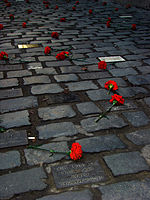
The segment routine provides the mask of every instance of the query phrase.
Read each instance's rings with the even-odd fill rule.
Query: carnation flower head
[[[70,153],[70,158],[74,160],[77,160],[81,158],[82,156],[83,151],[82,151],[81,147],[82,148],[80,144],[78,143],[73,143],[72,146]]]
[[[118,88],[118,86],[116,82],[112,80],[110,80],[105,83],[105,88],[108,90],[112,89],[113,90],[117,90]]]
[[[46,46],[44,52],[46,55],[50,53],[51,52],[51,48],[48,46]]]
[[[2,30],[4,26],[2,25],[4,24],[0,24],[0,30]]]
[[[108,64],[104,61],[100,61],[98,64],[98,69],[106,69],[107,65]]]
[[[122,96],[115,94],[111,96],[113,98],[110,100],[111,103],[114,103],[118,105],[124,104],[124,99],[122,98]],[[117,103],[116,103],[117,102]]]
[[[58,32],[52,32],[51,35],[52,38],[54,38],[58,39],[59,35]]]
[[[6,52],[2,51],[0,54],[0,60],[7,60],[8,58],[8,54]]]

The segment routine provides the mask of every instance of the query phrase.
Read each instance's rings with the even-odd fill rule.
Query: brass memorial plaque
[[[107,62],[121,62],[126,60],[120,56],[111,56],[109,57],[99,57],[99,60]]]
[[[18,48],[34,48],[39,47],[39,44],[21,44],[23,45],[18,45]]]
[[[105,174],[103,169],[98,162],[99,161],[96,161],[92,162],[84,162],[86,163],[81,162],[63,165],[53,166],[52,168],[52,172],[57,189],[58,188],[62,188],[69,187],[77,185],[93,183],[98,182],[102,182],[106,180],[107,178]]]

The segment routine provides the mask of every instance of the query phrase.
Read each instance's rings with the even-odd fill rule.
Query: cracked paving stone
[[[83,128],[88,132],[93,132],[101,130],[103,130],[111,128],[122,128],[128,125],[128,124],[124,122],[124,120],[116,115],[108,115],[108,118],[110,119],[103,118],[96,123],[97,122],[93,121],[97,119],[97,117],[89,118],[81,120],[81,123],[80,121],[82,128]]]
[[[59,123],[54,123],[46,125],[41,126],[37,126],[36,128],[39,133],[39,139],[45,139],[57,137],[66,136],[72,136],[78,134],[78,130],[77,130],[72,122],[63,122]]]
[[[25,153],[25,157],[27,161],[27,164],[30,165],[34,165],[46,163],[50,163],[55,162],[62,159],[63,158],[68,154],[53,154],[53,156],[49,156],[52,154],[49,152],[43,151],[32,149],[26,149],[24,151]],[[57,143],[51,143],[39,146],[41,147],[39,148],[43,148],[49,150],[51,149],[56,151],[63,152],[68,152],[69,150],[67,144],[67,142],[61,142]]]
[[[76,140],[76,142],[78,142],[82,147],[83,152],[89,152],[93,153],[96,152],[107,151],[117,149],[124,148],[127,146],[115,135],[107,135],[105,136],[101,136],[85,138],[85,139]]]
[[[127,174],[137,173],[143,171],[147,170],[149,171],[150,169],[145,160],[141,155],[140,152],[137,151],[133,152],[119,153],[107,156],[104,156],[104,159],[106,163],[111,170],[114,175],[115,176]]]
[[[4,199],[13,197],[16,194],[18,194],[32,191],[37,190],[42,190],[46,188],[47,186],[42,179],[47,178],[47,177],[43,169],[44,168],[38,167],[37,168],[27,169],[29,170],[24,170],[0,176],[0,186],[1,184],[0,191],[0,199]]]
[[[150,120],[147,116],[143,111],[137,111],[135,112],[124,112],[122,113],[127,119],[134,127],[138,127],[146,125],[150,122]]]
[[[63,91],[63,89],[57,84],[42,84],[44,85],[40,85],[32,86],[31,89],[31,93],[34,94],[41,94],[54,93],[58,93]]]
[[[149,191],[150,185],[150,179],[148,178],[147,178],[140,181],[138,180],[128,181],[116,183],[111,184],[103,186],[100,186],[99,189],[102,194],[102,200],[136,200],[149,200],[150,198],[150,189]]]
[[[49,107],[39,108],[38,111],[39,117],[43,119],[44,120],[53,120],[67,117],[70,118],[75,116],[76,114],[70,105],[63,105],[61,106]]]

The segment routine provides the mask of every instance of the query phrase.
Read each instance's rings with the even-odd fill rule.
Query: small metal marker
[[[34,137],[28,137],[29,140],[34,140],[36,138]]]
[[[21,45],[18,45],[18,48],[34,48],[39,47],[39,44],[25,44]]]
[[[29,65],[28,70],[35,69],[42,69],[44,67],[38,66],[30,66]]]
[[[132,18],[132,16],[130,15],[123,15],[118,17],[122,18]]]
[[[110,62],[121,62],[126,60],[124,59],[120,56],[112,56],[110,57],[101,57],[97,58],[101,61]]]

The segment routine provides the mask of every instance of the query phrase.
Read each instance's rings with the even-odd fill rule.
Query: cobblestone
[[[35,76],[23,78],[24,81],[24,85],[34,84],[39,83],[50,83],[51,82],[48,76],[42,75],[40,76]]]
[[[78,77],[74,74],[71,74],[67,75],[55,75],[54,77],[57,82],[64,82],[73,81],[77,81],[78,79]]]
[[[66,83],[66,84],[69,88],[70,91],[77,91],[84,90],[95,89],[99,88],[91,81],[79,81],[81,82],[70,83]]]
[[[21,88],[15,88],[17,89],[12,88],[14,89],[1,90],[0,93],[0,99],[9,98],[14,97],[18,97],[23,96],[23,94]]]
[[[13,86],[18,86],[18,80],[14,78],[15,79],[6,79],[0,80],[0,88],[12,87]]]
[[[80,113],[84,114],[83,115],[95,113],[99,113],[101,110],[92,102],[83,102],[85,103],[76,104],[77,107]]]
[[[102,100],[106,100],[110,99],[110,98],[107,93],[108,91],[105,89],[98,89],[100,90],[95,90],[87,91],[86,93],[91,100],[95,101]]]
[[[32,86],[31,89],[31,93],[34,94],[41,94],[54,93],[58,93],[63,91],[63,89],[57,84],[44,84],[42,85]]]
[[[23,70],[19,71],[9,71],[7,74],[8,79],[9,78],[18,77],[31,76],[32,74],[32,73],[26,70]]]

